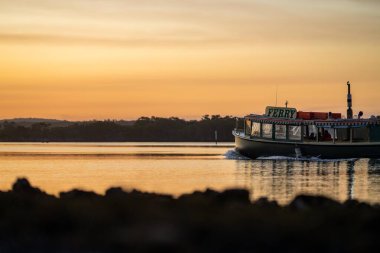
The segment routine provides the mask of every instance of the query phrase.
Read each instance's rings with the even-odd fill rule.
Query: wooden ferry
[[[267,156],[313,157],[332,159],[337,158],[380,158],[380,117],[371,117],[366,119],[362,118],[363,113],[359,112],[358,116],[354,118],[352,108],[352,99],[350,86],[350,82],[347,82],[348,88],[347,105],[348,103],[347,118],[343,119],[341,113],[321,112],[306,112],[298,111],[294,108],[282,107],[267,107],[264,115],[258,115],[252,114],[244,117],[244,128],[240,129],[236,128],[233,132],[235,139],[236,150],[243,155],[252,158]]]

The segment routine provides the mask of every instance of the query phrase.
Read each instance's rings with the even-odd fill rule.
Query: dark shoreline
[[[0,192],[0,252],[374,252],[380,245],[378,238],[380,226],[380,205],[371,205],[352,200],[341,203],[319,196],[298,196],[287,206],[279,206],[276,202],[263,199],[251,202],[248,191],[238,189],[221,192],[210,190],[183,195],[177,198],[167,195],[140,192],[135,190],[127,192],[119,188],[108,189],[104,195],[78,190],[63,192],[57,197],[45,193],[39,189],[31,186],[26,179],[19,179],[8,192]]]
[[[0,121],[0,141],[13,142],[214,142],[216,134],[219,142],[230,142],[235,141],[231,131],[236,127],[236,118],[232,116],[206,115],[199,120],[186,120],[175,117],[166,118],[154,117],[142,117],[134,121],[113,120],[74,122],[47,120],[40,119],[40,120],[25,119]]]

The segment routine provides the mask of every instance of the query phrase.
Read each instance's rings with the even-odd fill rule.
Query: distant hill
[[[16,118],[12,119],[6,119],[0,120],[0,123],[8,122],[9,123],[13,122],[14,123],[17,125],[22,126],[29,127],[34,124],[39,123],[46,123],[52,126],[68,126],[74,124],[74,122],[69,122],[71,121],[53,119],[35,118]]]
[[[69,122],[65,120],[50,119],[40,118],[14,118],[12,119],[4,119],[0,120],[0,122],[6,121],[11,122],[17,122],[15,123],[24,122],[38,123],[41,122]]]
[[[55,119],[35,118],[14,118],[12,119],[4,119],[0,120],[0,124],[4,123],[5,122],[11,123],[12,122],[19,126],[29,127],[33,125],[33,124],[44,123],[49,124],[50,127],[63,127],[72,125],[77,124],[84,124],[89,123],[96,122],[96,120],[90,121],[75,121],[59,120]],[[136,122],[134,121],[118,120],[120,121],[114,121],[118,124],[124,126],[128,126],[132,125]]]

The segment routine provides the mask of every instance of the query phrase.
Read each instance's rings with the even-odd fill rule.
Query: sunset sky
[[[74,120],[101,119],[134,119],[140,116],[177,116],[189,119],[200,118],[203,114],[241,115],[252,113],[263,113],[266,105],[274,105],[278,86],[278,104],[283,105],[287,99],[290,106],[303,110],[344,112],[346,108],[346,83],[349,79],[352,83],[354,111],[363,110],[366,116],[380,113],[380,1],[374,0],[148,0],[0,0],[0,118],[37,117]]]

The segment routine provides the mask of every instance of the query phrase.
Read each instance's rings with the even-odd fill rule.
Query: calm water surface
[[[0,190],[8,190],[17,177],[27,177],[33,185],[40,187],[49,193],[55,194],[75,188],[79,188],[103,193],[108,188],[114,186],[120,186],[126,189],[134,188],[145,191],[173,194],[177,196],[184,193],[211,188],[218,190],[235,187],[243,187],[250,190],[252,198],[256,199],[264,196],[284,204],[288,203],[297,195],[302,193],[326,195],[340,201],[352,198],[372,203],[380,203],[380,160],[319,160],[299,161],[280,159],[268,159],[250,160],[240,156],[234,151],[233,143],[222,143],[217,146],[209,143],[0,143]]]

